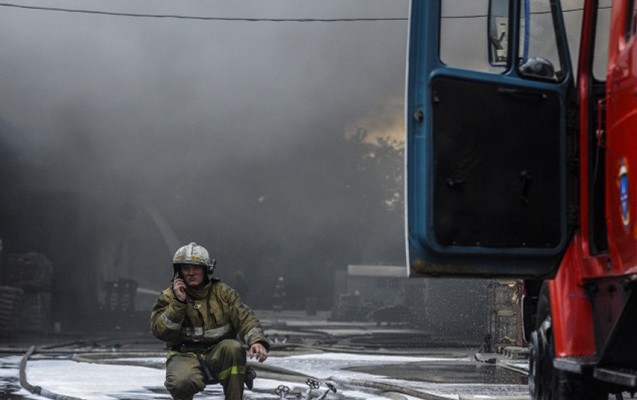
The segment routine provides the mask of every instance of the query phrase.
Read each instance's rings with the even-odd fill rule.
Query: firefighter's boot
[[[252,390],[254,381],[255,380],[257,375],[255,369],[247,365],[245,372],[245,384],[249,390]]]

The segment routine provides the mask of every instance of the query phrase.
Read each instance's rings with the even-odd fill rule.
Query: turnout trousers
[[[239,341],[227,339],[220,342],[209,349],[200,353],[194,352],[183,352],[173,351],[169,353],[166,368],[166,376],[165,385],[174,400],[191,400],[195,394],[203,390],[208,383],[221,383],[226,400],[241,400],[243,396],[246,362],[246,352]],[[212,382],[206,379],[207,374],[213,378]],[[208,370],[207,372],[202,370],[205,366]]]

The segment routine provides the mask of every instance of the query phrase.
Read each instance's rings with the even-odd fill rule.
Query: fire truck
[[[411,0],[406,109],[406,225],[408,268],[411,277],[458,277],[513,278],[524,282],[525,291],[522,304],[525,338],[529,346],[529,388],[533,399],[606,399],[610,393],[637,392],[637,224],[637,111],[637,0]]]

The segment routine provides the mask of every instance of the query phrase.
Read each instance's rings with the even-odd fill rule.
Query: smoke
[[[384,230],[359,219],[346,190],[351,171],[344,170],[351,155],[341,148],[349,128],[362,125],[377,135],[400,132],[405,63],[407,21],[353,22],[239,22],[123,17],[3,8],[0,14],[0,118],[15,131],[2,130],[12,152],[22,160],[22,178],[14,198],[21,198],[30,193],[55,193],[57,198],[73,198],[64,226],[47,226],[48,234],[67,238],[43,245],[27,239],[28,245],[50,252],[57,271],[84,272],[80,286],[88,287],[121,277],[137,279],[142,286],[159,291],[169,280],[172,251],[165,243],[198,241],[216,255],[222,278],[241,268],[263,288],[252,296],[253,301],[266,302],[277,275],[292,277],[289,286],[315,276],[331,281],[331,271],[359,261],[365,248],[351,243],[377,243]],[[24,4],[137,13],[267,18],[407,17],[407,1],[383,0],[294,2],[289,0],[257,1],[189,1],[176,3],[165,1],[67,1]],[[380,262],[395,262],[403,248],[395,248],[386,259],[377,254]],[[55,206],[47,194],[39,205],[53,215]],[[362,224],[366,229],[344,230],[346,226]],[[3,235],[15,235],[16,229],[5,228]],[[367,237],[350,237],[363,231]],[[324,295],[316,288],[312,296]]]

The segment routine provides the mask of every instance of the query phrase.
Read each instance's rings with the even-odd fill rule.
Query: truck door
[[[408,264],[411,276],[546,277],[555,272],[571,235],[568,220],[570,198],[568,162],[572,145],[578,138],[567,134],[567,102],[573,91],[573,80],[560,3],[556,0],[411,0],[407,82],[406,197]]]

